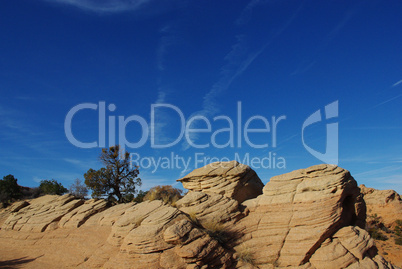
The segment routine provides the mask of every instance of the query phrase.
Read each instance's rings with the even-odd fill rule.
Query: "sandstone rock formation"
[[[176,203],[177,208],[190,216],[190,218],[196,219],[201,223],[205,222],[212,221],[219,223],[230,223],[239,219],[243,217],[239,204],[236,200],[228,198],[222,195],[213,193],[195,192],[190,192],[177,202]]]
[[[0,236],[0,241],[10,238],[14,240],[33,240],[35,245],[47,242],[51,245],[59,241],[56,236],[61,230],[65,230],[65,237],[73,238],[79,242],[81,241],[73,231],[79,229],[86,231],[100,227],[105,227],[108,232],[108,236],[100,247],[91,250],[91,254],[85,257],[75,258],[82,262],[70,264],[72,266],[115,268],[188,268],[200,266],[228,267],[233,263],[231,253],[227,251],[201,227],[191,221],[186,214],[176,208],[163,204],[161,200],[149,201],[138,204],[133,203],[118,205],[107,209],[107,203],[102,200],[89,200],[85,202],[70,195],[63,196],[44,196],[26,203],[15,204],[8,212],[9,216],[2,225]],[[76,245],[61,244],[54,247],[67,249],[80,257],[80,253],[74,253],[73,249]],[[49,238],[44,235],[52,234]],[[237,206],[237,201],[232,201]],[[91,241],[94,238],[86,238]],[[86,233],[81,236],[86,237]],[[9,231],[14,232],[5,234]]]
[[[334,268],[341,268],[361,261],[363,257],[373,258],[375,254],[370,254],[367,248],[361,248],[360,258],[344,257],[353,250],[346,248],[342,251],[337,241],[333,243],[333,238],[338,231],[342,231],[341,227],[348,227],[357,231],[359,226],[364,229],[365,207],[355,180],[350,176],[349,172],[339,167],[330,165],[319,165],[304,169],[298,170],[290,173],[274,177],[270,181],[264,188],[264,194],[254,199],[249,200],[243,203],[250,211],[249,215],[241,220],[238,226],[243,226],[244,234],[238,247],[247,246],[254,255],[254,263],[261,268],[286,267],[324,268],[323,261],[333,259]],[[353,240],[359,240],[359,234],[355,233]],[[334,249],[340,250],[337,254],[332,253]],[[370,246],[369,241],[362,244]],[[338,261],[339,257],[346,261]]]
[[[256,174],[248,167],[231,163],[218,163],[222,167],[198,169],[179,181],[191,190],[173,207],[158,200],[110,206],[103,200],[79,200],[70,195],[41,197],[30,201],[20,202],[0,212],[0,266],[17,258],[28,257],[25,261],[27,267],[45,268],[54,267],[115,268],[288,268],[395,268],[377,254],[374,242],[365,230],[365,207],[360,190],[348,171],[336,166],[326,165],[315,166],[272,178],[262,191],[262,183]]]
[[[367,211],[369,215],[376,213],[381,217],[385,225],[389,226],[398,219],[402,219],[402,200],[399,194],[392,190],[377,190],[372,188],[368,188],[364,185],[360,185],[360,189],[366,203]]]
[[[73,195],[66,195],[62,196],[45,196],[32,200],[28,206],[24,207],[16,213],[10,215],[5,221],[2,227],[5,230],[12,230],[28,232],[42,232],[46,230],[48,226],[52,226],[53,224],[57,224],[60,219],[69,212],[84,203],[84,201],[75,199]]]
[[[249,166],[241,164],[236,161],[232,161],[230,162],[220,162],[212,163],[203,167],[196,169],[189,174],[179,180],[185,188],[191,191],[201,191],[207,193],[217,193],[236,200],[240,203],[248,199],[254,198],[261,194],[262,194],[263,184],[257,174]]]

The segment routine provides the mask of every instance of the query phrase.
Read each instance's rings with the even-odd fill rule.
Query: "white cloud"
[[[226,55],[225,59],[227,63],[221,68],[221,78],[215,83],[214,83],[210,90],[203,98],[203,109],[192,114],[191,117],[196,116],[201,116],[210,117],[216,115],[219,111],[218,99],[219,95],[228,89],[236,78],[240,76],[249,66],[262,52],[267,47],[268,43],[264,45],[261,49],[250,54],[246,48],[244,36],[237,36],[237,43],[232,46],[232,50]],[[190,134],[190,138],[193,142],[198,138],[197,133],[193,132]],[[191,146],[185,141],[182,146],[185,151]],[[196,126],[190,126],[193,128]]]
[[[402,84],[402,80],[397,81],[399,82],[394,83],[391,87],[395,87],[401,84]]]
[[[203,109],[192,114],[191,117],[199,115],[200,116],[210,117],[216,115],[219,111],[219,107],[217,98],[225,91],[228,89],[236,78],[242,75],[253,62],[276,38],[283,33],[294,20],[300,11],[301,7],[299,7],[294,13],[271,37],[267,42],[261,46],[259,50],[250,52],[247,45],[247,40],[245,35],[240,35],[236,36],[237,42],[233,45],[231,50],[225,57],[226,64],[221,68],[220,79],[215,83],[213,85],[208,93],[204,96]],[[190,133],[190,139],[193,141],[197,140],[197,133]],[[187,150],[190,146],[186,140],[182,145],[183,150]],[[258,1],[250,1],[251,9],[260,2]],[[190,126],[193,128],[196,126]],[[240,19],[242,15],[238,18]]]
[[[252,16],[252,13],[253,9],[261,3],[261,0],[251,0],[243,10],[241,14],[235,23],[238,25],[243,25],[248,23]]]
[[[137,189],[145,191],[148,190],[153,187],[159,185],[170,185],[174,186],[178,185],[175,183],[177,183],[175,179],[171,179],[156,177],[153,174],[146,171],[141,171],[139,176],[141,179],[142,185]]]
[[[394,100],[401,97],[402,95],[402,94],[400,94],[391,98],[381,102],[373,106],[371,109],[381,106]]]
[[[153,0],[55,0],[49,1],[51,0],[45,0],[49,2],[63,4],[73,6],[85,10],[100,13],[114,13],[128,11],[133,11],[138,10],[149,4]]]
[[[164,113],[159,109],[155,109],[154,112],[154,122],[149,122],[151,139],[157,144],[162,144],[165,142],[169,141],[169,138],[164,130],[168,124],[170,119],[168,115]],[[161,104],[166,103],[166,94],[164,91],[160,90],[159,89],[157,98],[154,104]]]
[[[160,32],[162,35],[159,41],[158,47],[157,50],[157,66],[160,72],[165,70],[165,62],[166,54],[168,49],[171,45],[175,44],[176,40],[173,29],[173,25],[165,25],[165,26],[161,28]]]
[[[402,170],[400,166],[388,166],[386,167],[379,168],[377,169],[367,170],[367,171],[355,174],[352,175],[355,177],[361,177],[359,178],[368,177],[377,177],[380,175],[384,175],[385,173],[389,173]]]

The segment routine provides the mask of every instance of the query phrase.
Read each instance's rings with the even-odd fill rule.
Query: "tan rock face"
[[[236,200],[240,203],[248,199],[254,198],[263,193],[262,192],[263,184],[255,172],[249,166],[241,164],[235,161],[229,162],[216,162],[195,170],[179,180],[187,190],[209,193],[214,193],[223,195]]]
[[[0,235],[0,242],[12,237],[13,243],[20,240],[23,245],[28,240],[32,241],[32,245],[52,244],[53,248],[42,248],[51,252],[58,252],[57,248],[65,248],[65,252],[71,255],[70,259],[81,261],[77,263],[65,262],[70,266],[77,266],[85,263],[85,268],[91,267],[96,268],[186,268],[190,266],[197,268],[204,266],[226,267],[233,263],[232,255],[228,252],[198,224],[194,225],[187,215],[176,208],[164,204],[160,201],[148,201],[138,204],[132,203],[119,205],[109,208],[104,200],[91,200],[85,201],[77,199],[69,195],[62,196],[46,196],[33,200],[29,203],[17,203],[7,210],[8,217],[3,224]],[[103,231],[108,230],[109,235],[102,245],[96,249],[76,251],[79,245],[89,245],[78,242],[94,239],[89,238],[85,239],[88,229],[97,230]],[[238,205],[237,201],[218,195],[222,199],[226,202],[232,202],[233,211]],[[60,237],[69,242],[77,241],[77,244],[64,244],[60,241]],[[78,229],[86,232],[79,237],[74,231]],[[53,255],[46,255],[50,258],[54,259]],[[97,234],[90,233],[91,237]],[[49,264],[43,266],[49,268]]]
[[[392,190],[377,190],[372,188],[368,188],[364,185],[360,185],[360,189],[366,203],[368,215],[376,214],[380,216],[385,225],[389,226],[393,224],[397,219],[402,219],[402,200],[399,194]]]
[[[1,229],[8,230],[12,230],[28,232],[41,232],[45,231],[47,227],[59,221],[66,214],[84,203],[82,200],[75,199],[72,195],[56,196],[48,195],[32,200],[29,206],[24,207],[17,212],[9,216],[3,224]]]
[[[213,193],[207,193],[191,191],[186,194],[183,198],[176,202],[177,208],[190,216],[190,218],[196,219],[201,223],[209,221],[214,221],[220,223],[226,223],[238,220],[243,217],[240,211],[239,204],[236,200],[228,198],[222,195]]]

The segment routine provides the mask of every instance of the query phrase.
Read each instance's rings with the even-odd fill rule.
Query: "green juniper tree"
[[[53,179],[51,180],[41,180],[39,188],[41,194],[60,195],[62,195],[68,192],[68,190],[60,183]]]
[[[110,147],[109,149],[103,149],[100,155],[100,159],[104,166],[104,167],[98,170],[90,169],[84,174],[85,183],[90,190],[92,190],[92,198],[105,198],[111,201],[116,201],[120,203],[126,202],[130,202],[130,196],[132,198],[136,191],[136,186],[141,186],[141,179],[138,178],[139,172],[139,166],[131,166],[131,157],[128,151],[124,153],[124,158],[121,158],[120,147],[118,145]]]
[[[20,198],[22,196],[22,192],[21,187],[17,184],[17,180],[14,176],[10,174],[11,175],[4,176],[2,180],[0,180],[0,202],[4,204],[6,204],[10,201]]]

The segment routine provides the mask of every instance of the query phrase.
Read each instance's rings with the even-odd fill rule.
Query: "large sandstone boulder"
[[[30,252],[44,254],[39,257],[45,256],[49,258],[40,267],[48,267],[61,266],[91,268],[162,268],[229,268],[233,262],[232,254],[228,251],[200,225],[194,222],[183,212],[158,200],[139,203],[122,204],[109,208],[104,200],[90,200],[84,201],[69,195],[63,196],[46,196],[33,200],[28,203],[18,203],[8,209],[9,216],[3,225],[0,235],[0,242],[7,242],[8,247],[25,245],[24,250],[28,251],[32,245]],[[109,236],[99,245],[97,233],[103,238],[107,230]],[[226,201],[231,199],[217,195]],[[234,205],[238,205],[237,201],[231,200]],[[64,257],[58,259],[59,254]],[[0,253],[5,250],[0,249]]]
[[[200,168],[196,169],[184,177],[178,180],[183,184],[183,187],[191,191],[195,191],[220,194],[236,200],[240,203],[248,199],[254,198],[261,194],[262,194],[263,184],[257,174],[249,166],[241,164],[236,161],[229,162],[215,162]]]
[[[370,215],[376,214],[381,217],[385,225],[389,226],[397,220],[402,218],[402,200],[399,194],[392,190],[377,190],[372,188],[368,188],[364,185],[360,185],[360,189],[367,207],[367,214]]]
[[[196,225],[182,211],[170,206],[164,205],[162,201],[155,200],[131,205],[112,226],[112,231],[107,241],[112,245],[120,247],[120,252],[103,265],[107,268],[188,268],[188,266],[209,266],[222,267],[229,266],[232,262],[232,256],[224,250],[220,244],[215,239],[210,237],[206,231]],[[133,263],[126,263],[130,261]]]
[[[270,182],[264,187],[264,194],[255,199],[243,203],[251,213],[237,224],[244,227],[244,235],[240,242],[238,248],[247,246],[254,255],[255,263],[261,268],[300,266],[315,267],[309,261],[321,246],[325,246],[330,237],[343,227],[350,226],[359,226],[364,228],[365,208],[356,182],[347,170],[331,165],[319,165],[295,171],[271,178]]]
[[[108,207],[106,200],[96,200],[92,199],[87,201],[86,201],[80,206],[72,210],[63,216],[58,223],[58,226],[62,228],[77,228],[87,221],[90,217],[104,210]]]

